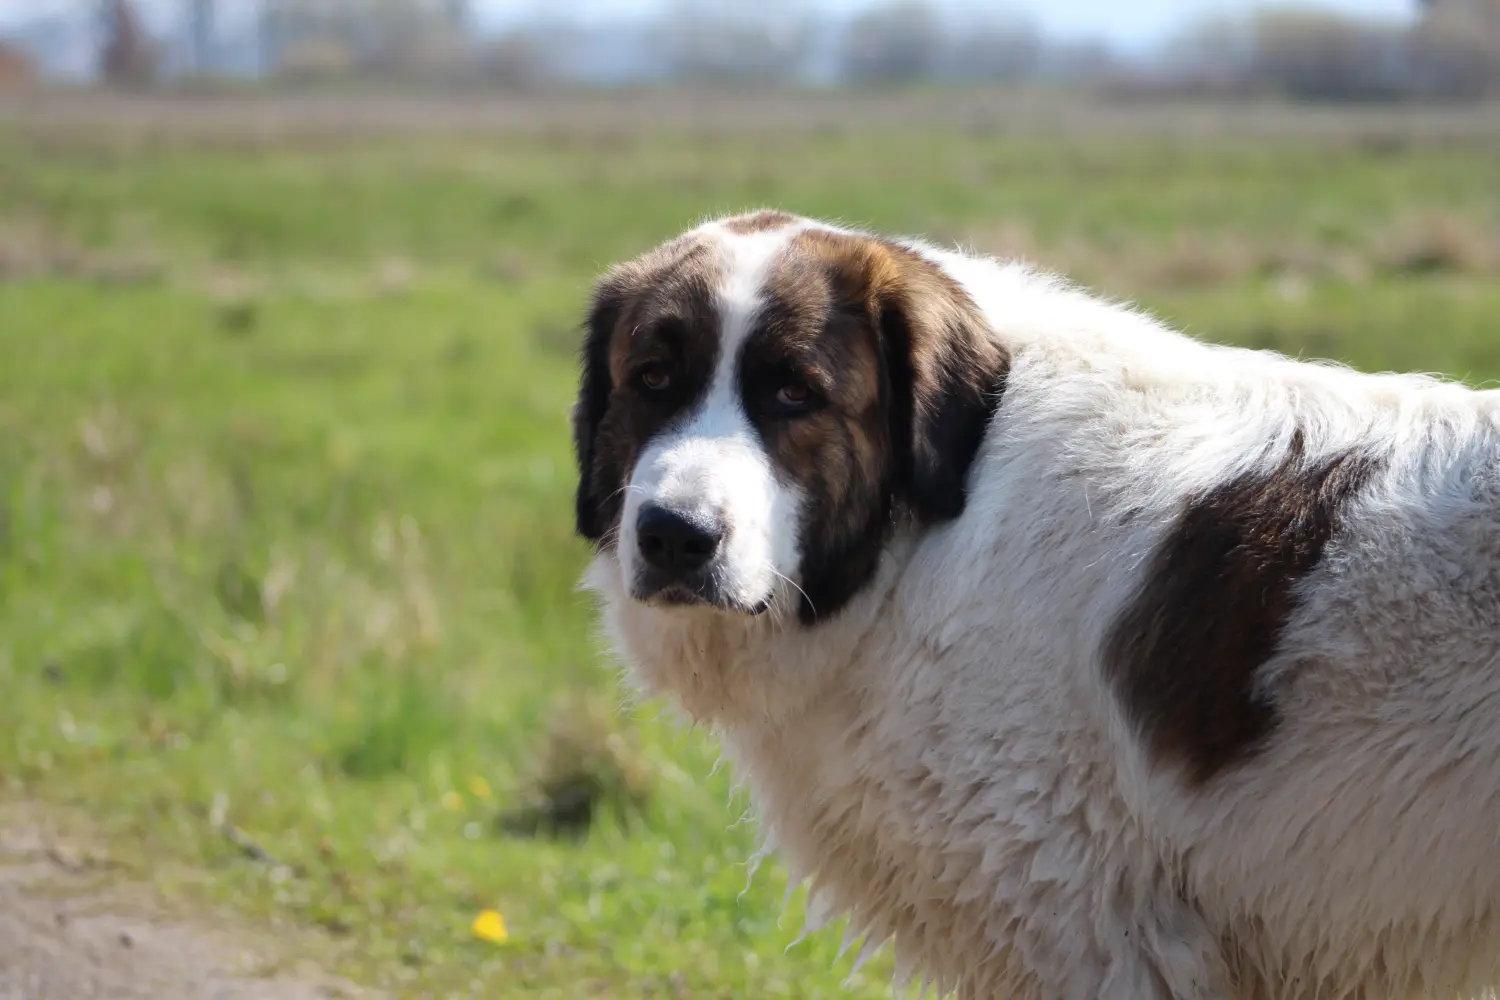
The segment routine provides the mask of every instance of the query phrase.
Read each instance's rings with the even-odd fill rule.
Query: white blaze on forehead
[[[635,522],[641,505],[652,502],[720,521],[727,534],[715,572],[727,592],[745,605],[768,599],[778,578],[792,576],[799,561],[798,535],[801,499],[796,487],[781,483],[760,438],[745,411],[740,391],[739,360],[764,304],[764,289],[773,269],[797,231],[797,226],[742,235],[711,225],[704,230],[719,244],[714,299],[718,353],[712,378],[695,407],[682,422],[653,441],[641,455],[632,476],[622,520],[621,545],[627,578],[635,572]]]
[[[763,302],[766,283],[774,263],[784,253],[796,230],[789,228],[746,234],[723,233],[720,237],[723,259],[717,296],[721,314],[724,346],[743,344]]]
[[[785,251],[795,231],[790,227],[771,231],[737,235],[726,231],[720,235],[722,251],[722,269],[714,296],[720,321],[719,350],[713,379],[705,398],[704,411],[733,408],[747,433],[750,428],[739,399],[737,374],[739,357],[764,305],[766,284],[775,262]]]

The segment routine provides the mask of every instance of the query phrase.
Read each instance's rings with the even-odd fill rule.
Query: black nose
[[[713,557],[723,539],[723,532],[715,523],[702,519],[693,519],[657,504],[649,504],[641,510],[637,524],[639,548],[645,561],[656,569],[681,574],[700,569]]]

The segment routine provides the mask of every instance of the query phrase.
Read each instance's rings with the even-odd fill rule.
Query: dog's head
[[[938,266],[906,246],[768,211],[707,224],[614,269],[598,283],[590,313],[573,428],[579,472],[577,529],[617,563],[624,589],[637,601],[757,615],[781,599],[795,598],[804,623],[835,614],[873,575],[889,532],[898,517],[929,524],[957,517],[964,508],[967,474],[1003,385],[1008,363],[968,296]]]

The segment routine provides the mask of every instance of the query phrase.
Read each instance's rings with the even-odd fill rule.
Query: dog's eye
[[[652,365],[641,371],[638,376],[638,380],[641,386],[649,392],[655,394],[665,393],[673,384],[671,373],[665,365]]]
[[[804,384],[798,383],[791,383],[780,388],[776,395],[776,400],[780,405],[791,408],[801,407],[807,403],[811,397],[810,389]]]
[[[796,414],[806,412],[816,407],[819,397],[807,383],[799,380],[790,380],[780,385],[773,398],[775,409],[785,414]]]

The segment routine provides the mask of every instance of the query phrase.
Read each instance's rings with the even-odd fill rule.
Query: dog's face
[[[579,472],[577,529],[616,562],[624,590],[640,603],[755,615],[793,598],[808,623],[836,613],[871,576],[894,519],[910,515],[928,523],[955,517],[963,510],[966,474],[1003,387],[1007,364],[966,295],[934,265],[905,247],[775,213],[760,213],[702,226],[610,272],[598,285],[590,311],[574,430]]]

